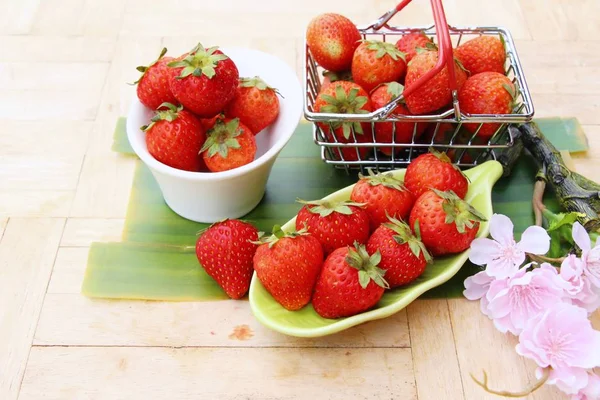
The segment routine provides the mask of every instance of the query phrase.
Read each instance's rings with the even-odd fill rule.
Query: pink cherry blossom
[[[565,296],[571,300],[572,304],[579,306],[585,309],[590,313],[594,312],[600,305],[600,291],[592,285],[590,279],[584,272],[584,262],[573,254],[569,254],[561,264],[560,276],[564,281]]]
[[[493,280],[495,279],[491,277],[484,271],[482,271],[472,276],[467,278],[464,283],[465,287],[463,294],[467,299],[472,300],[480,300],[480,309],[484,314],[489,316],[488,306],[489,302],[487,299],[486,295]]]
[[[490,234],[493,239],[483,238],[478,238],[471,242],[469,260],[474,263],[481,266],[486,265],[487,274],[493,277],[500,279],[508,278],[515,274],[523,263],[526,257],[525,253],[530,253],[540,255],[547,253],[549,249],[550,238],[546,231],[542,228],[537,226],[532,226],[526,229],[523,233],[520,242],[516,242],[513,235],[514,229],[514,225],[507,216],[499,214],[494,214],[490,221]]]
[[[600,236],[596,242],[595,247],[592,248],[591,240],[586,230],[579,222],[575,222],[573,226],[572,233],[573,239],[577,245],[582,251],[583,268],[585,273],[589,278],[591,282],[595,287],[600,289]]]
[[[600,365],[600,332],[593,329],[587,313],[584,309],[564,302],[557,302],[528,320],[519,336],[519,343],[516,347],[516,351],[520,355],[534,360],[540,368],[535,373],[540,376],[543,368],[552,368],[547,383],[556,385],[559,389],[568,394],[575,395],[588,386],[589,380],[588,370]]]
[[[600,376],[593,373],[588,373],[588,382],[587,386],[582,389],[576,394],[571,397],[571,400],[595,400],[600,399]]]
[[[487,307],[489,312],[488,316],[493,319],[497,329],[504,333],[508,331],[516,335],[520,334],[527,321],[531,319],[543,311],[561,301],[564,295],[563,283],[554,267],[545,263],[531,271],[526,271],[531,264],[524,265],[512,278],[492,281],[486,296],[489,303]]]

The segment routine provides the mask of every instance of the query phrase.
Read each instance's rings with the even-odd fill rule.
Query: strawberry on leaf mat
[[[259,237],[258,231],[251,223],[233,219],[227,219],[213,224],[203,232],[197,241],[196,248],[197,258],[204,269],[224,290],[231,299],[240,299],[246,294],[249,288],[253,272],[253,258],[258,246],[254,243]]]

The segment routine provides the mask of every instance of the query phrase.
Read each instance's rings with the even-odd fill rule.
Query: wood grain
[[[124,219],[99,219],[77,218],[69,218],[66,224],[64,234],[61,241],[61,246],[76,247],[88,247],[93,241],[120,241],[124,223]]]
[[[311,339],[289,337],[275,332],[261,325],[253,316],[248,301],[233,301],[176,303],[144,301],[111,301],[85,298],[78,294],[65,294],[49,293],[46,298],[35,340],[36,345],[90,345],[145,346],[254,347],[409,347],[409,336],[406,313],[402,312],[383,320],[369,323],[336,335]],[[246,326],[253,335],[242,342],[229,337],[236,327]],[[59,254],[63,272],[70,261],[65,256],[81,257],[81,254]],[[80,270],[72,271],[68,280],[74,284],[80,281],[74,277]],[[71,286],[62,291],[74,292],[77,287]]]
[[[180,400],[195,399],[267,399],[271,400],[306,399],[417,399],[412,372],[412,361],[409,349],[239,349],[102,348],[33,347],[19,398],[23,400],[105,399],[110,400],[133,399],[162,399],[171,398]]]
[[[36,326],[64,224],[64,219],[29,219],[11,218],[0,243],[0,315],[0,398],[4,400],[16,399],[25,368]]]
[[[456,348],[449,314],[447,300],[418,300],[411,304],[407,309],[414,368],[419,399],[429,399],[450,400],[464,398]]]
[[[0,36],[0,46],[3,50],[0,54],[0,61],[5,62],[26,62],[34,59],[38,62],[110,62],[113,56],[116,38],[102,37],[72,36],[43,36],[39,35],[35,36],[28,35],[26,36]],[[15,2],[11,1],[11,4],[17,4],[20,2]]]
[[[48,294],[75,294],[79,295],[81,292],[81,288],[86,268],[89,251],[89,247],[60,247],[57,253],[56,259],[47,291]]]
[[[0,217],[68,217],[73,199],[75,195],[75,190],[45,190],[10,189],[6,190],[0,190]]]

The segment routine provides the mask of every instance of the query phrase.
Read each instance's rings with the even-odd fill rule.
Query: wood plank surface
[[[291,399],[396,399],[413,400],[417,398],[414,383],[410,349],[237,349],[210,348],[206,349],[188,348],[177,349],[165,348],[115,348],[97,347],[75,348],[53,347],[34,347],[32,351],[20,395],[19,400],[36,400],[93,399],[97,400],[160,399],[194,400],[199,399],[223,400],[252,399],[286,400]]]
[[[11,218],[0,243],[0,400],[12,400],[17,398],[35,330],[65,221],[63,218],[49,219],[29,219]]]

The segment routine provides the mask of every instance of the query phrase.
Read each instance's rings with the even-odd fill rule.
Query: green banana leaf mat
[[[121,242],[93,243],[90,250],[82,291],[87,297],[100,298],[175,301],[205,301],[228,298],[218,285],[206,274],[197,261],[194,248],[198,231],[207,226],[184,219],[171,211],[163,201],[159,188],[148,168],[138,159]],[[325,164],[319,157],[320,150],[312,141],[311,124],[301,123],[290,141],[280,154],[272,170],[265,196],[257,208],[243,218],[252,222],[262,231],[269,232],[274,224],[283,224],[295,215],[302,205],[294,201],[299,198],[310,200],[321,198],[337,190],[356,182],[357,177]],[[517,235],[533,223],[531,204],[534,177],[537,171],[535,161],[528,155],[523,155],[511,175],[498,181],[493,190],[494,212],[508,215],[514,222]],[[587,151],[587,139],[576,119],[543,118],[536,120],[542,131],[559,149],[569,152]],[[459,273],[445,284],[426,293],[422,297],[457,297],[462,295],[464,279],[478,271],[476,266],[466,263]],[[112,151],[136,157],[127,140],[124,117],[117,121]],[[558,210],[557,203],[548,197],[545,204],[552,209]]]

